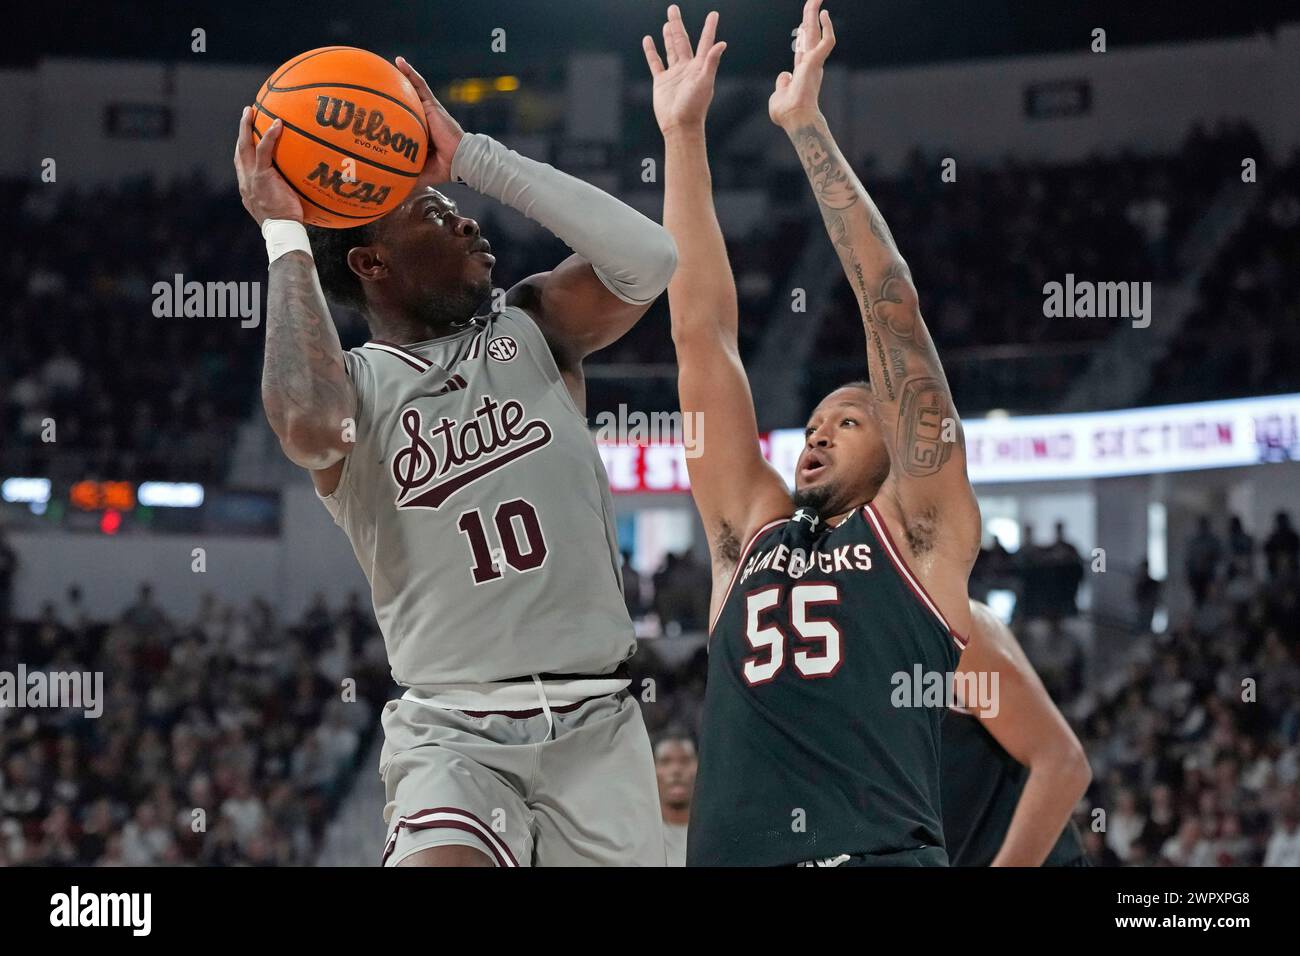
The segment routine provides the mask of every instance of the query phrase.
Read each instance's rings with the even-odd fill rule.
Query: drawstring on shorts
[[[541,708],[546,717],[548,727],[546,739],[549,740],[552,738],[554,725],[553,715],[546,695],[543,682],[538,674],[533,674],[531,677],[537,692]]]

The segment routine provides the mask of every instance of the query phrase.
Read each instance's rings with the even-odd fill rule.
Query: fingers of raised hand
[[[712,11],[707,16],[701,31],[695,55],[699,57],[712,55],[719,16],[716,11]]]
[[[835,45],[835,33],[829,12],[822,10],[820,16],[821,38],[812,52],[823,62]]]
[[[665,41],[672,44],[671,55],[676,62],[688,60],[694,56],[688,35],[681,17],[680,9],[674,4],[668,8],[668,19],[665,25]]]
[[[652,37],[647,35],[643,37],[642,46],[651,74],[656,77],[662,73],[665,68]]]

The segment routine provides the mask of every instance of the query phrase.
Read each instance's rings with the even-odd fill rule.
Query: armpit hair
[[[904,531],[907,543],[912,555],[919,557],[933,549],[938,529],[938,509],[932,505],[909,513],[903,511]]]
[[[739,539],[731,525],[725,521],[721,521],[718,525],[715,540],[715,549],[717,557],[728,565],[733,566],[739,561],[741,548]]]

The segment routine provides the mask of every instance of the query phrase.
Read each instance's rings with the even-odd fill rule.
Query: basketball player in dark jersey
[[[991,707],[972,702],[952,706],[944,718],[942,744],[942,809],[946,846],[952,866],[1087,866],[1081,839],[1070,815],[1092,778],[1082,745],[1052,701],[1012,632],[984,604],[971,600],[972,629],[959,665],[959,674],[998,675]]]
[[[823,64],[834,42],[831,24],[815,0],[805,7],[794,72],[781,74],[769,104],[770,117],[788,133],[804,165],[831,237],[862,310],[871,382],[838,387],[821,401],[809,419],[792,495],[761,454],[753,401],[738,351],[736,291],[713,207],[703,125],[722,44],[714,42],[717,14],[709,14],[694,52],[675,6],[664,29],[666,67],[648,36],[643,43],[654,81],[654,109],[665,140],[666,180],[664,223],[678,244],[680,261],[668,290],[683,414],[702,413],[707,430],[700,457],[688,459],[692,491],[705,528],[713,562],[712,631],[698,778],[687,849],[688,865],[946,865],[940,807],[940,731],[944,710],[942,686],[954,671],[971,622],[966,583],[981,538],[978,506],[967,477],[961,429],[938,358],[921,318],[910,274],[880,214],[838,150],[817,105]]]

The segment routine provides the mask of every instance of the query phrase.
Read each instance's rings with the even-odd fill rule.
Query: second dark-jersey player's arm
[[[969,642],[961,657],[957,673],[998,674],[996,708],[989,713],[976,712],[975,716],[1007,753],[1030,771],[1003,842],[991,866],[1039,866],[1045,861],[1069,820],[1074,807],[1086,791],[1092,776],[1083,747],[1048,693],[1010,630],[982,603],[970,601],[972,625]]]
[[[805,9],[794,73],[781,74],[769,105],[770,116],[789,136],[811,185],[824,223],[856,298],[864,327],[871,384],[876,408],[891,455],[891,476],[882,492],[896,496],[901,514],[917,524],[928,548],[944,549],[955,563],[968,570],[978,548],[980,534],[978,506],[968,478],[963,433],[942,366],[921,314],[912,275],[880,212],[842,154],[817,104],[823,64],[834,44],[834,33],[828,13],[817,14],[821,0],[809,0]],[[954,614],[965,617],[964,599]]]
[[[654,104],[665,145],[664,224],[677,243],[681,261],[668,287],[672,334],[677,355],[679,400],[683,415],[700,415],[698,454],[687,459],[692,494],[704,525],[711,552],[715,579],[728,576],[748,536],[764,522],[790,513],[790,496],[782,479],[762,456],[751,390],[739,353],[737,295],[724,239],[715,213],[705,139],[705,117],[723,44],[714,42],[717,14],[708,16],[694,53],[675,6],[663,30],[668,64],[665,68],[649,36],[642,43],[655,82]]]

